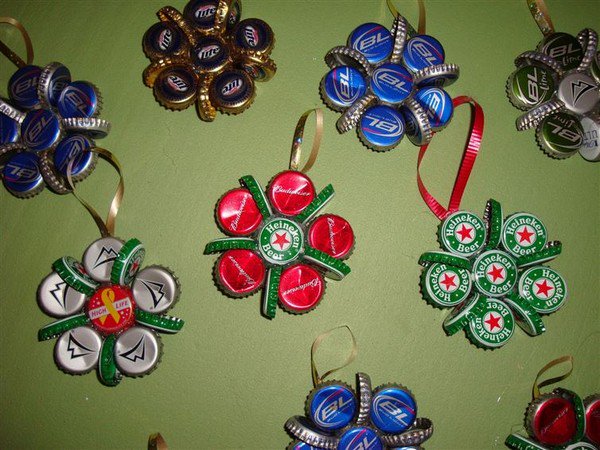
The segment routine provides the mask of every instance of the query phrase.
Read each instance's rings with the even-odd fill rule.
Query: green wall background
[[[280,311],[273,322],[259,316],[259,294],[239,301],[222,296],[212,283],[212,267],[217,257],[201,255],[206,241],[221,236],[213,220],[214,205],[222,193],[237,185],[238,177],[251,173],[264,183],[287,165],[292,132],[301,112],[322,105],[317,86],[326,69],[322,58],[329,48],[342,44],[354,26],[370,20],[390,26],[392,20],[383,0],[244,0],[243,17],[261,17],[273,27],[278,41],[273,55],[279,70],[272,82],[259,85],[256,103],[240,117],[219,115],[213,124],[200,122],[193,109],[172,113],[161,108],[140,79],[147,62],[141,50],[141,38],[164,1],[42,1],[3,0],[0,13],[18,18],[31,33],[39,66],[56,60],[68,65],[76,79],[91,80],[101,88],[104,98],[103,118],[113,121],[113,131],[100,143],[118,156],[124,168],[127,190],[115,233],[122,238],[139,237],[148,247],[146,263],[171,266],[181,280],[184,294],[172,313],[187,320],[180,335],[163,336],[164,357],[152,376],[125,380],[117,388],[102,387],[93,374],[79,377],[64,375],[53,363],[53,341],[37,343],[36,330],[50,320],[36,306],[36,288],[57,256],[79,256],[99,234],[92,220],[72,196],[57,196],[46,191],[32,200],[19,201],[1,189],[0,408],[0,447],[8,449],[145,448],[147,435],[160,430],[172,449],[211,448],[282,449],[291,441],[282,428],[289,415],[300,414],[311,386],[308,348],[317,334],[340,324],[350,324],[361,348],[356,362],[335,376],[353,383],[355,371],[369,372],[375,385],[392,381],[406,385],[416,396],[421,414],[434,420],[435,432],[426,449],[500,449],[507,434],[520,428],[535,374],[548,360],[564,354],[575,355],[575,371],[562,385],[584,395],[599,391],[599,361],[600,167],[577,156],[565,161],[550,160],[536,147],[533,132],[518,133],[513,126],[518,113],[506,99],[504,87],[516,54],[535,47],[541,36],[522,1],[427,1],[428,31],[444,44],[448,61],[461,65],[461,77],[449,90],[452,95],[466,94],[475,97],[486,110],[484,143],[462,206],[480,214],[488,197],[501,200],[506,213],[523,210],[536,214],[546,223],[551,239],[561,239],[566,250],[552,265],[566,277],[571,295],[563,310],[545,318],[547,333],[532,339],[518,328],[508,345],[494,352],[476,349],[461,335],[446,337],[440,326],[447,312],[432,309],[419,297],[417,257],[424,251],[436,249],[436,221],[419,196],[415,179],[417,151],[407,140],[390,153],[378,154],[363,148],[354,134],[339,135],[333,127],[338,114],[325,111],[326,130],[319,160],[310,174],[318,189],[331,181],[338,192],[327,211],[344,215],[356,230],[358,245],[349,263],[354,272],[342,282],[329,282],[326,298],[314,312],[300,317]],[[422,171],[427,184],[438,198],[447,200],[466,134],[469,108],[461,107],[450,127],[435,138]],[[600,13],[595,2],[547,0],[557,30],[575,34],[585,26],[599,28]],[[94,175],[80,185],[80,192],[104,213],[117,183],[114,172],[101,162]],[[332,367],[342,360],[349,346],[343,334],[329,340],[318,357],[321,369]],[[401,12],[416,23],[417,2],[398,1]],[[0,77],[2,95],[13,67],[1,58]],[[2,39],[21,50],[17,32],[3,26]],[[186,2],[178,0],[172,5],[182,9]]]

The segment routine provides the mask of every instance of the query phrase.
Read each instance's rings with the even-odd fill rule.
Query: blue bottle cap
[[[375,70],[372,75],[370,85],[372,92],[379,97],[381,101],[393,104],[398,104],[405,100],[411,94],[413,87],[413,80],[411,74],[402,66],[390,63],[384,63]]]
[[[349,36],[348,46],[362,53],[367,59],[369,63],[374,64],[385,60],[391,53],[393,46],[392,36],[388,29],[381,25],[376,23],[365,23],[356,28]]]
[[[5,115],[0,113],[0,145],[16,142],[18,138],[19,134],[19,126],[18,122]]]
[[[52,111],[44,109],[38,109],[27,113],[21,125],[21,134],[24,145],[31,150],[37,152],[52,148],[58,143],[62,133],[61,127],[59,119]]]
[[[417,410],[417,406],[415,401],[410,392],[399,386],[390,386],[378,389],[374,394],[372,399],[371,420],[376,427],[385,432],[395,434],[403,432],[412,426],[416,418]]]
[[[42,69],[37,66],[29,65],[18,69],[11,77],[8,84],[8,92],[15,105],[20,108],[27,109],[31,109],[39,104],[38,89],[38,83]]]
[[[384,448],[383,444],[375,431],[366,427],[357,427],[346,430],[340,438],[337,450],[383,450]]]
[[[453,114],[453,108],[452,99],[446,91],[440,88],[434,87],[428,87],[418,91],[415,98],[426,111],[432,130],[438,130],[444,128],[449,122]]]
[[[199,40],[191,53],[193,62],[197,69],[201,72],[207,71],[212,72],[217,71],[224,67],[228,63],[229,52],[224,42],[220,38],[208,36]]]
[[[413,72],[416,72],[430,66],[441,64],[444,62],[445,54],[441,43],[431,36],[427,35],[417,35],[410,39],[405,46],[403,53],[403,61],[406,67]]]
[[[216,76],[213,81],[210,92],[210,99],[214,106],[221,111],[234,114],[238,114],[246,109],[252,104],[255,94],[255,89],[254,82],[246,72],[238,70],[228,70]]]
[[[101,107],[101,99],[98,90],[93,84],[83,81],[76,81],[69,84],[61,93],[57,104],[59,113],[64,118],[82,117],[85,118],[93,117],[98,114]]]
[[[399,112],[391,107],[383,105],[377,105],[369,108],[364,112],[360,120],[359,132],[359,136],[365,145],[371,149],[379,151],[388,150],[396,146],[401,140],[404,134],[404,122]]]
[[[288,446],[287,450],[321,450],[321,448],[317,447],[315,447],[306,443],[299,441],[295,441],[297,442],[293,442]]]
[[[60,95],[65,88],[71,81],[71,75],[69,69],[61,63],[53,62],[44,67],[39,78],[38,89],[38,94],[43,108],[53,107],[57,107]]]
[[[238,24],[234,33],[235,42],[240,48],[256,52],[263,52],[268,53],[272,48],[274,44],[274,37],[273,32],[269,25],[262,20],[253,18],[251,19],[245,19]]]
[[[308,398],[308,410],[310,417],[319,428],[326,430],[335,430],[343,428],[353,420],[357,410],[357,401],[355,396],[351,389],[342,384],[327,384],[315,389]]]
[[[405,132],[413,144],[418,145],[422,145],[421,143],[423,136],[417,119],[411,110],[405,106],[401,106],[400,111],[405,123]]]
[[[158,22],[149,28],[143,36],[143,49],[147,56],[151,58],[162,57],[172,55],[181,50],[183,39],[180,29],[176,26],[167,22]]]
[[[365,94],[366,88],[365,80],[359,71],[349,66],[340,66],[329,71],[324,78],[321,86],[323,97],[327,104],[335,110],[339,110],[347,108]]]
[[[81,174],[89,168],[93,159],[93,154],[89,150],[94,143],[85,135],[75,135],[71,135],[61,141],[57,146],[54,153],[54,166],[63,176],[67,177],[67,170],[70,160],[74,160],[72,168],[72,177]]]
[[[10,192],[19,197],[26,197],[31,196],[43,189],[43,180],[38,165],[38,157],[34,154],[26,152],[22,152],[14,155],[7,161],[2,171],[3,179],[5,186]]]
[[[193,0],[188,2],[184,9],[184,16],[196,27],[206,30],[214,27],[217,8],[218,8],[219,0]]]

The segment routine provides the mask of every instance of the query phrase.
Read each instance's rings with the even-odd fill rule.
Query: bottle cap
[[[577,68],[583,57],[583,48],[577,39],[573,36],[566,33],[552,33],[544,38],[537,47],[537,50],[555,59],[565,70],[569,70]]]
[[[265,267],[260,257],[254,252],[250,250],[237,249],[227,251],[221,255],[216,264],[216,280],[220,287],[229,295],[236,297],[240,297],[248,295],[259,289],[263,284],[265,277]]]
[[[216,73],[225,67],[230,61],[230,57],[228,48],[223,40],[216,36],[207,36],[198,40],[198,41],[191,52],[192,61],[198,72],[202,73],[207,72]]]
[[[96,153],[90,151],[91,148],[95,146],[94,142],[86,136],[79,134],[69,135],[58,144],[54,152],[53,165],[63,177],[67,177],[67,171],[70,161],[73,160],[71,173],[72,177],[75,182],[85,179],[94,169],[98,157]]]
[[[233,41],[241,52],[246,55],[258,60],[265,60],[271,52],[275,43],[274,35],[270,26],[262,20],[253,18],[249,18],[238,23],[232,33]]]
[[[145,268],[139,272],[136,276],[132,286],[133,296],[139,309],[152,313],[162,313],[171,308],[178,299],[180,294],[180,285],[178,280],[170,270],[162,266],[154,265]]]
[[[594,394],[584,399],[586,423],[585,435],[588,440],[596,445],[600,445],[600,394]]]
[[[131,328],[120,335],[117,339],[115,345],[115,362],[120,372],[126,375],[134,377],[146,375],[154,370],[159,363],[162,352],[162,347],[159,337],[152,331],[146,328],[136,326]]]
[[[54,355],[57,366],[62,370],[71,374],[81,375],[89,372],[97,366],[102,345],[102,340],[100,335],[90,327],[84,326],[73,329],[62,334],[55,344]]]
[[[213,74],[207,74],[200,80],[198,93],[196,102],[196,106],[197,112],[201,120],[205,121],[210,122],[214,121],[217,112],[215,108],[211,103],[209,94],[210,86],[214,78]]]
[[[187,50],[186,40],[180,28],[169,22],[158,22],[150,27],[143,36],[143,50],[147,57],[151,59],[157,59],[163,57],[182,55]]]
[[[356,414],[358,405],[356,397],[352,389],[344,383],[339,381],[330,381],[321,384],[312,390],[307,399],[306,406],[306,410],[307,414],[318,427],[324,430],[338,430],[345,427],[352,422]]]
[[[479,255],[473,264],[473,270],[474,282],[479,291],[486,295],[493,297],[499,297],[503,296],[509,292],[515,287],[517,279],[517,266],[515,261],[512,256],[500,250],[489,250]]]
[[[394,434],[403,432],[412,426],[415,421],[417,412],[417,404],[411,392],[403,386],[394,384],[388,384],[379,387],[374,391],[373,395],[371,415],[371,420],[375,426],[386,433],[390,433]]]
[[[429,119],[432,130],[437,131],[443,129],[450,121],[453,114],[453,105],[451,97],[443,89],[435,87],[427,87],[416,92],[415,98],[425,110]]]
[[[61,123],[57,115],[50,110],[38,109],[27,113],[21,125],[21,130],[22,142],[30,150],[36,152],[54,148],[60,140],[63,132]]]
[[[20,198],[28,198],[36,195],[44,189],[44,182],[38,166],[38,157],[31,153],[25,152],[21,152],[11,156],[2,169],[2,176],[5,187],[12,194]]]
[[[102,345],[98,367],[99,378],[102,383],[108,386],[115,386],[120,383],[122,376],[118,370],[115,363],[115,355],[114,351],[116,336],[114,335],[108,335],[105,339]]]
[[[331,214],[326,214],[318,217],[310,224],[308,232],[308,241],[309,245],[338,259],[344,259],[348,257],[353,249],[354,245],[354,233],[349,223],[343,218],[339,216]]]
[[[261,82],[265,82],[270,80],[275,74],[277,70],[277,66],[273,60],[269,58],[265,61],[260,63],[248,58],[238,61],[238,66],[246,72],[250,77],[256,81]]]
[[[470,321],[479,315],[486,308],[486,298],[476,293],[471,296],[471,297],[461,304],[455,307],[443,322],[443,327],[448,336],[453,335],[466,327]]]
[[[324,270],[325,276],[336,280],[340,280],[342,279],[351,272],[350,267],[340,260],[332,257],[325,253],[308,246],[304,250],[304,259],[314,264]]]
[[[487,298],[485,302],[485,306],[483,310],[469,321],[469,327],[467,330],[467,336],[472,343],[481,348],[492,349],[503,346],[510,338],[514,332],[515,322],[514,317],[510,309],[502,302],[496,299],[491,298]]]
[[[429,86],[442,87],[448,86],[455,82],[458,79],[460,72],[458,65],[454,64],[440,64],[433,66],[429,66],[415,73],[413,77],[413,81],[416,86],[421,87]]]
[[[112,285],[104,285],[97,290],[91,297],[87,305],[86,310],[88,316],[95,329],[105,336],[110,334],[119,333],[133,326],[135,322],[135,309],[136,305],[132,293],[130,289],[121,285],[114,284]]]
[[[66,131],[74,131],[78,133],[85,134],[92,138],[103,138],[107,136],[111,128],[111,123],[106,120],[97,118],[63,118],[62,123]]]
[[[358,129],[359,137],[365,146],[376,151],[383,151],[390,150],[399,144],[403,137],[404,133],[404,122],[402,117],[398,111],[390,106],[382,105],[377,105],[367,108],[360,118],[360,125]]]
[[[505,441],[505,445],[513,449],[518,450],[548,450],[547,448],[530,439],[518,434],[514,433],[509,435]]]
[[[522,298],[517,294],[513,292],[506,295],[503,299],[512,311],[514,315],[517,325],[527,333],[532,336],[537,336],[546,331],[541,317],[531,305],[528,301]]]
[[[599,83],[600,83],[600,52],[599,50],[596,54],[595,58],[594,58],[590,67],[590,71],[595,80]]]
[[[460,268],[438,263],[436,263],[429,266],[428,270],[423,272],[421,279],[421,290],[424,298],[434,306],[443,308],[455,306],[466,300],[471,291],[472,284],[469,271]]]
[[[393,447],[394,450],[423,450],[423,448],[419,446],[419,444],[429,439],[433,433],[433,423],[428,418],[417,418],[413,427],[403,433],[390,435],[384,435],[381,437],[383,442],[389,447]]]
[[[299,224],[292,220],[281,217],[275,217],[267,221],[261,229],[258,235],[259,250],[262,257],[271,264],[278,265],[286,265],[294,261],[299,258],[302,252],[304,244],[304,234],[302,229]]]
[[[577,419],[574,405],[572,401],[559,393],[555,389],[554,393],[541,395],[530,404],[527,410],[525,423],[529,434],[539,442],[545,445],[556,446],[567,445],[573,438],[577,431]]]
[[[228,70],[217,75],[214,80],[210,90],[210,99],[215,108],[223,112],[233,114],[238,114],[250,107],[256,94],[253,80],[246,72],[238,70]]]
[[[86,118],[95,117],[99,115],[102,108],[102,98],[97,87],[88,82],[82,81],[77,81],[69,83],[61,92],[57,105],[59,114],[63,117],[68,118],[73,118],[77,117]]]
[[[585,73],[577,72],[573,72],[563,77],[558,86],[556,93],[558,99],[562,101],[567,109],[574,113],[582,115],[593,111],[599,103],[598,87],[594,79]]]
[[[352,427],[344,432],[340,437],[339,442],[338,449],[349,450],[360,450],[364,449],[375,450],[384,450],[384,445],[375,430],[367,427]]]
[[[348,66],[339,66],[329,71],[322,80],[320,86],[321,97],[330,108],[336,111],[343,111],[366,93],[366,84],[363,76],[360,71]]]
[[[530,254],[523,255],[516,258],[516,261],[519,268],[523,268],[529,266],[546,263],[554,259],[561,254],[562,250],[562,245],[560,241],[550,241],[544,249],[538,252]]]
[[[348,41],[348,47],[360,52],[366,57],[370,64],[375,64],[387,59],[391,52],[393,47],[392,36],[387,28],[377,23],[366,23],[357,27],[350,35]]]
[[[44,108],[57,107],[61,93],[71,82],[71,75],[69,69],[65,66],[58,62],[52,62],[44,67],[40,75],[38,86],[38,97],[41,103]]]
[[[408,98],[400,108],[400,111],[405,122],[405,132],[411,142],[417,146],[421,146],[430,142],[433,134],[427,114],[425,110],[417,101],[412,98]]]
[[[368,92],[349,107],[336,122],[336,127],[340,133],[344,133],[355,127],[367,108],[376,101],[376,96]]]
[[[465,211],[458,211],[448,216],[442,223],[438,232],[438,236],[440,243],[444,249],[461,256],[470,256],[475,254],[482,250],[486,242],[487,233],[485,224],[481,218],[471,212]]]
[[[293,216],[300,214],[313,200],[316,195],[315,187],[309,177],[298,171],[289,170],[277,174],[271,181],[267,189],[267,193],[269,201],[273,208],[284,215]]]
[[[71,288],[57,273],[53,271],[46,277],[42,281],[38,288],[37,295],[38,304],[43,311],[49,315],[55,317],[64,317],[72,315],[80,311],[84,305],[86,300],[86,295]]]
[[[567,295],[567,288],[566,283],[561,275],[551,268],[540,266],[536,266],[527,270],[520,276],[519,283],[519,294],[538,312],[542,314],[549,314],[557,310],[564,305]]]
[[[89,324],[89,319],[85,313],[76,315],[72,315],[53,322],[41,328],[38,332],[38,340],[41,341],[52,339],[57,337],[69,330]]]
[[[163,107],[173,110],[183,110],[190,106],[195,100],[198,88],[197,85],[198,82],[197,77],[188,66],[182,64],[180,65],[174,65],[162,71],[157,77],[153,87],[155,98]]]
[[[302,416],[293,416],[287,420],[284,426],[287,431],[293,436],[299,439],[305,443],[320,449],[337,449],[338,439],[327,432],[318,429],[306,418]]]
[[[117,284],[124,286],[130,285],[143,263],[146,252],[142,243],[137,239],[133,238],[124,243],[117,256],[113,262],[113,266],[111,272],[111,282]]]
[[[16,142],[19,137],[19,131],[20,127],[18,122],[10,117],[4,114],[0,110],[0,145],[3,145]]]
[[[411,75],[405,68],[400,65],[388,63],[384,63],[377,67],[373,72],[370,81],[370,87],[372,92],[383,102],[396,105],[402,103],[405,99],[411,95],[413,88],[413,79]]]
[[[429,251],[431,252],[426,252],[421,255],[418,262],[421,265],[428,268],[430,264],[439,263],[450,265],[456,267],[465,269],[470,270],[472,269],[472,264],[468,258],[450,253],[442,251]]]
[[[522,131],[536,126],[546,117],[558,111],[563,110],[565,106],[564,102],[553,97],[553,98],[530,110],[517,118],[515,123],[518,131]]]
[[[494,249],[498,247],[501,241],[501,237],[504,220],[503,217],[502,205],[497,201],[493,199],[489,199],[486,203],[486,206],[484,212],[484,220],[486,224],[486,236],[487,234],[485,249],[488,250]]]
[[[114,262],[123,246],[123,241],[113,237],[106,237],[94,241],[85,251],[83,255],[83,265],[87,274],[96,281],[102,283],[106,283],[110,282],[111,274]]]
[[[399,14],[395,18],[392,26],[391,33],[393,40],[393,45],[392,52],[390,56],[389,61],[395,64],[401,63],[403,55],[404,46],[406,45],[408,30],[408,24],[405,18]]]
[[[246,188],[238,188],[229,191],[223,195],[217,204],[216,211],[217,222],[220,227],[225,233],[236,236],[245,236],[254,232],[259,226],[262,220],[262,216],[251,193]]]
[[[296,264],[287,268],[282,272],[278,289],[279,303],[287,312],[298,314],[308,312],[316,307],[323,296],[325,288],[325,283],[321,275],[318,271],[307,265],[303,264]]]
[[[99,286],[98,283],[85,273],[84,267],[76,260],[69,256],[68,256],[57,259],[53,264],[53,268],[67,284],[76,290],[89,296],[94,294]]]
[[[294,441],[290,443],[286,449],[287,450],[320,450],[320,448],[312,446],[312,445],[299,441]]]
[[[580,122],[583,128],[584,134],[583,142],[579,150],[580,155],[586,160],[592,162],[600,161],[600,118],[596,117],[595,119],[588,117],[583,117]]]
[[[554,158],[560,159],[564,159],[576,154],[583,143],[584,135],[583,127],[578,117],[568,112],[559,112],[545,118],[536,128],[536,139],[539,146],[546,154]]]
[[[11,77],[8,84],[8,92],[11,99],[17,107],[25,109],[31,109],[39,105],[40,101],[38,95],[38,83],[42,70],[39,66],[27,65],[17,70]]]
[[[188,21],[197,29],[201,32],[209,32],[213,30],[215,26],[217,10],[219,6],[219,0],[192,0],[186,4],[183,14]]]
[[[409,39],[403,51],[403,62],[406,67],[413,72],[417,72],[429,66],[439,65],[444,63],[445,55],[444,50],[440,42],[431,36],[427,35],[417,35]]]
[[[345,46],[337,46],[328,51],[324,59],[327,65],[332,69],[341,66],[347,66],[352,67],[360,71],[363,75],[370,76],[372,72],[372,69],[370,63],[364,55],[358,51]]]
[[[372,395],[371,380],[368,374],[364,373],[356,373],[357,384],[357,388],[359,399],[359,405],[358,414],[356,420],[356,425],[365,425],[370,419],[370,415],[372,399]]]
[[[552,77],[556,76],[561,77],[564,73],[562,66],[557,61],[557,60],[543,53],[535,51],[526,51],[516,57],[514,63],[517,68],[524,66],[538,66],[542,65],[546,68],[552,69],[553,72]],[[532,80],[533,81],[537,78],[533,75]]]
[[[547,240],[547,233],[546,228],[542,222],[536,217],[528,213],[515,213],[506,219],[503,227],[502,236],[502,244],[504,248],[514,256],[520,256],[538,252],[542,250],[546,244]]]

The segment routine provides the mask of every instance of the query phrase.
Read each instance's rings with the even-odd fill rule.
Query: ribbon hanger
[[[554,27],[549,12],[544,0],[525,0],[529,10],[533,18],[544,36],[547,36],[555,32]]]
[[[303,138],[306,122],[310,114],[314,112],[316,121],[315,125],[316,129],[311,152],[306,163],[300,172],[307,173],[312,167],[317,158],[323,134],[323,111],[319,108],[306,111],[299,119],[295,129],[294,133],[289,166],[290,170],[298,170],[301,158]]]
[[[556,383],[569,377],[573,370],[573,365],[574,363],[572,355],[566,355],[559,358],[553,360],[546,364],[538,373],[534,381],[532,389],[532,395],[534,399],[538,398],[541,394],[540,393],[540,388]],[[551,368],[558,365],[566,362],[570,362],[570,367],[568,371],[562,375],[545,380],[539,383],[538,382],[541,376],[547,371]]]
[[[311,368],[313,385],[316,386],[322,383],[328,376],[341,369],[347,366],[356,359],[358,348],[355,337],[348,325],[341,325],[325,332],[316,337],[311,347]],[[339,367],[330,370],[321,375],[319,375],[314,358],[316,353],[323,341],[335,331],[344,328],[348,330],[352,341],[352,349],[345,362]]]
[[[5,44],[0,39],[0,51],[14,64],[19,68],[32,64],[34,57],[33,47],[29,35],[23,25],[17,20],[11,17],[0,16],[0,24],[4,23],[15,27],[21,33],[26,47],[27,59],[25,61]]]
[[[418,30],[414,30],[414,29],[407,20],[407,24],[409,28],[409,35],[422,34],[426,34],[426,12],[424,2],[423,0],[417,0],[419,11]],[[401,15],[394,4],[393,0],[387,0],[387,4],[388,8],[394,17]]]

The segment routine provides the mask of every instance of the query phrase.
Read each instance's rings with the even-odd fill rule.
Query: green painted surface
[[[571,295],[563,309],[545,319],[547,333],[532,339],[519,329],[505,348],[491,352],[475,349],[462,334],[447,338],[440,327],[447,313],[430,307],[420,296],[418,256],[424,251],[436,249],[436,220],[420,199],[415,180],[417,149],[407,141],[390,153],[378,154],[364,149],[353,134],[338,135],[333,126],[338,114],[327,111],[322,152],[311,176],[319,190],[331,182],[338,193],[326,210],[347,217],[357,234],[357,247],[349,262],[353,272],[341,282],[328,282],[326,299],[312,314],[294,317],[280,310],[272,322],[259,316],[259,295],[239,300],[227,299],[213,286],[212,269],[216,256],[201,255],[207,241],[222,236],[213,221],[214,202],[243,175],[251,173],[263,184],[286,166],[295,121],[306,109],[321,105],[317,86],[326,69],[322,58],[329,48],[341,44],[353,28],[365,20],[392,24],[383,0],[327,1],[245,0],[243,17],[259,17],[271,24],[278,38],[274,56],[280,70],[271,82],[259,85],[256,103],[241,116],[219,116],[211,125],[198,120],[193,109],[172,113],[161,108],[140,79],[147,61],[141,50],[141,37],[163,1],[60,1],[32,2],[4,0],[0,13],[20,18],[32,35],[38,65],[57,60],[69,66],[75,79],[91,80],[103,90],[105,117],[113,122],[113,132],[101,144],[115,153],[124,165],[127,189],[116,232],[122,238],[138,237],[148,248],[146,263],[171,266],[181,280],[184,294],[172,313],[187,320],[181,334],[163,337],[164,355],[156,372],[141,379],[127,378],[116,388],[102,387],[93,374],[74,378],[61,372],[53,365],[53,341],[37,343],[37,329],[49,321],[34,301],[37,287],[57,256],[79,256],[98,233],[92,220],[73,197],[45,193],[23,202],[1,191],[0,394],[0,447],[8,449],[144,448],[148,434],[161,430],[172,449],[213,448],[284,448],[290,440],[282,428],[289,415],[300,414],[311,385],[308,347],[317,334],[341,323],[352,326],[361,349],[357,361],[335,376],[353,382],[355,371],[369,372],[375,385],[393,380],[409,387],[416,396],[421,414],[434,420],[436,429],[427,449],[502,449],[505,436],[520,427],[535,373],[549,360],[566,353],[575,355],[575,373],[561,384],[584,395],[598,391],[600,305],[598,301],[600,254],[599,165],[588,164],[578,156],[565,161],[552,161],[535,147],[533,131],[518,133],[513,126],[518,113],[505,98],[504,87],[517,53],[533,48],[541,36],[522,1],[428,1],[428,30],[445,45],[448,61],[461,65],[461,79],[448,91],[475,96],[487,113],[484,143],[462,206],[480,214],[489,196],[501,200],[506,213],[529,210],[543,220],[552,239],[562,239],[565,253],[550,265],[566,277]],[[422,169],[426,183],[441,200],[447,198],[466,133],[469,108],[461,107],[449,129],[437,136]],[[572,33],[600,23],[597,5],[591,1],[548,1],[557,29]],[[81,185],[80,192],[104,213],[117,182],[114,172],[101,162],[93,176]],[[341,362],[348,345],[342,334],[327,343],[318,359],[323,370]],[[408,0],[399,4],[408,19],[416,20],[417,6]],[[20,48],[17,33],[2,27],[2,39]],[[13,68],[2,58],[0,80],[4,87]]]

